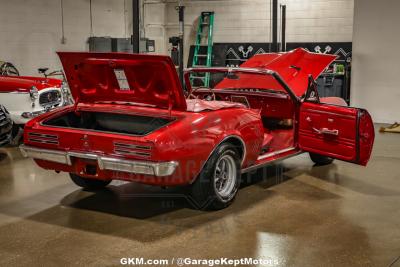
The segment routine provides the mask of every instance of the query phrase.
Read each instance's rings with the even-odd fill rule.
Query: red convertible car
[[[75,104],[43,115],[28,122],[25,127],[24,145],[20,147],[24,155],[34,158],[38,165],[45,169],[68,172],[75,183],[83,188],[94,189],[106,186],[113,180],[122,180],[162,186],[189,185],[191,198],[201,207],[220,209],[229,205],[234,199],[238,191],[241,175],[276,161],[308,151],[316,164],[327,164],[337,159],[365,166],[369,160],[374,140],[374,130],[371,118],[366,110],[346,106],[343,100],[336,98],[319,99],[314,80],[336,57],[329,55],[315,54],[299,49],[290,52],[259,55],[252,58],[241,68],[200,68],[187,70],[186,75],[187,94],[182,88],[170,57],[113,53],[59,53],[71,91],[75,99]],[[215,84],[210,88],[200,88],[192,87],[196,79],[204,79],[205,75],[210,75]]]

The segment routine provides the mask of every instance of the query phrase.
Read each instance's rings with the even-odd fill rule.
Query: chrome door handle
[[[339,135],[339,130],[335,129],[331,130],[327,128],[317,129],[313,127],[312,129],[319,134],[323,134],[337,136]]]

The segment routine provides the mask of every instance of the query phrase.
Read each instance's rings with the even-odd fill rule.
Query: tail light
[[[148,159],[151,158],[152,154],[152,146],[151,146],[147,144],[131,144],[118,142],[114,142],[114,152],[117,154],[125,156],[130,156],[138,158]]]

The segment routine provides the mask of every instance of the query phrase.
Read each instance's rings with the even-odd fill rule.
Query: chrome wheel
[[[216,166],[214,173],[214,185],[216,193],[224,200],[229,200],[235,195],[234,192],[236,190],[237,170],[235,159],[230,155],[225,155],[219,159]]]
[[[234,200],[239,189],[241,180],[240,174],[241,158],[234,145],[229,143],[224,143],[218,146],[206,163],[197,179],[191,186],[190,191],[191,197],[190,199],[196,209],[208,209],[219,210],[228,207]]]

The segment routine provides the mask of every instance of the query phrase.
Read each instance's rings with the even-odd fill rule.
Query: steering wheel
[[[214,89],[208,88],[197,87],[197,88],[192,89],[187,98],[188,99],[198,99],[198,97],[194,95],[195,92],[200,89],[208,89],[210,91],[212,99],[210,100],[209,100],[205,98],[205,100],[210,101],[216,101],[216,96],[213,90]]]

